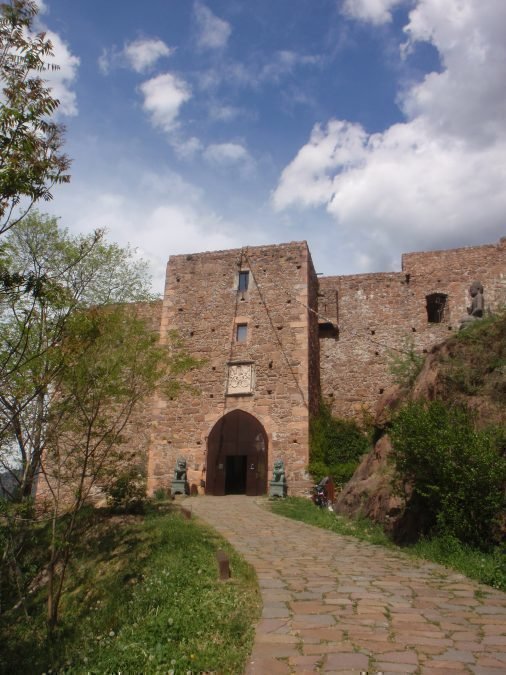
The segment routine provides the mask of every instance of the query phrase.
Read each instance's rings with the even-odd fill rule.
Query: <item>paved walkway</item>
[[[274,515],[260,506],[253,497],[228,496],[191,498],[185,502],[200,517],[212,525],[234,545],[256,569],[263,599],[263,613],[256,630],[256,640],[247,670],[247,675],[266,675],[315,673],[393,673],[502,675],[506,675],[506,594],[472,582],[435,564],[413,561],[401,554]]]

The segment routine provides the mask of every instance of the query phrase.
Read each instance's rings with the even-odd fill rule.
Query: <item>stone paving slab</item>
[[[256,640],[245,675],[294,675],[314,672],[362,675],[412,673],[416,675],[506,675],[506,594],[476,583],[435,564],[411,559],[401,553],[346,537],[274,515],[261,506],[258,499],[241,496],[213,497],[188,498],[185,503],[194,513],[217,529],[256,569],[264,607],[256,632]]]

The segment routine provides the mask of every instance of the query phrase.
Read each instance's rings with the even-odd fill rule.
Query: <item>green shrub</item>
[[[321,403],[318,415],[312,420],[310,428],[310,461],[308,469],[316,482],[325,476],[331,475],[337,485],[343,485],[351,478],[362,456],[368,449],[368,439],[354,420],[346,420],[333,417],[328,405]]]
[[[153,496],[156,502],[157,501],[162,501],[166,499],[167,499],[168,495],[167,491],[163,488],[157,488],[154,492]]]
[[[329,467],[329,473],[333,478],[334,482],[339,485],[344,485],[350,480],[359,464],[359,460],[353,460],[351,461],[345,462],[338,464],[334,464]]]
[[[311,475],[313,479],[316,483],[320,482],[323,478],[329,475],[329,466],[322,461],[310,461],[308,466],[308,470]]]
[[[130,513],[142,513],[146,497],[146,486],[145,473],[140,467],[132,466],[127,468],[114,479],[105,489],[108,504],[114,511],[122,511]]]
[[[415,511],[421,518],[424,533],[434,533],[450,535],[467,544],[485,548],[492,543],[499,515],[504,507],[504,487],[506,480],[506,461],[498,449],[504,442],[503,434],[496,430],[476,431],[470,413],[462,407],[448,407],[440,401],[431,402],[411,402],[401,409],[394,420],[391,433],[397,486],[409,497],[407,508]]]

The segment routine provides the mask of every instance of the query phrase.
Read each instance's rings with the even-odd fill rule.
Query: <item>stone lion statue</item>
[[[185,457],[180,457],[177,459],[176,466],[174,472],[174,480],[181,481],[185,481],[186,479],[187,467],[187,463]]]
[[[278,459],[274,461],[272,482],[280,483],[284,483],[286,479],[285,475],[285,471],[284,464],[283,460]]]

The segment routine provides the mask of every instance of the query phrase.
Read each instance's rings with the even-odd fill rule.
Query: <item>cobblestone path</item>
[[[200,517],[216,528],[256,569],[263,599],[263,613],[256,629],[256,640],[247,670],[247,675],[266,675],[315,673],[389,673],[501,675],[506,675],[506,594],[472,582],[435,564],[414,561],[401,554],[274,515],[259,505],[255,499],[241,496],[191,498],[184,502]]]

